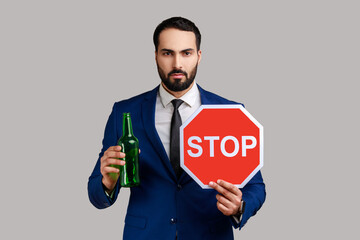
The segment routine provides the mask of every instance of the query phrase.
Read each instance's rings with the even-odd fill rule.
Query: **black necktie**
[[[180,127],[182,123],[181,117],[178,110],[179,106],[183,103],[183,101],[179,99],[175,99],[171,101],[174,107],[174,110],[171,122],[170,143],[170,161],[174,170],[176,174],[177,178],[179,178],[182,172],[182,170],[180,166],[180,136],[179,131],[180,133]]]

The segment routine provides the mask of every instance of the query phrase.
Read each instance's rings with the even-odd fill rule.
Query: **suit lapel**
[[[144,128],[149,141],[152,145],[158,154],[161,160],[164,164],[172,177],[176,179],[175,173],[172,168],[170,161],[167,155],[160,138],[157,132],[155,125],[155,110],[156,100],[158,92],[158,87],[155,88],[155,89],[149,92],[147,96],[145,96],[145,100],[142,104],[142,119]]]
[[[202,88],[198,85],[198,87],[200,94],[201,101],[201,105],[207,104],[211,104],[211,100],[208,99],[207,92]]]

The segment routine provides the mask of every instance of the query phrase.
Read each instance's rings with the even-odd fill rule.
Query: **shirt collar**
[[[190,90],[185,94],[181,97],[179,99],[183,100],[188,106],[193,107],[196,102],[196,100],[200,98],[200,94],[199,90],[195,81],[194,82],[194,83]],[[165,90],[165,89],[162,84],[160,84],[159,91],[159,96],[162,104],[164,108],[174,99],[175,99],[175,97]]]

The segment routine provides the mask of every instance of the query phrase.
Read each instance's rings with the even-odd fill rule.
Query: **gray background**
[[[265,164],[262,172],[267,185],[267,199],[263,207],[241,232],[236,231],[236,239],[261,239],[267,237],[279,239],[353,239],[359,236],[358,224],[359,206],[358,170],[359,120],[358,95],[360,43],[358,1],[305,0],[299,1],[226,1],[213,3],[209,1],[95,1],[85,0],[39,1],[0,1],[0,40],[1,168],[0,172],[1,196],[1,239],[121,239],[129,191],[124,189],[115,205],[105,210],[97,210],[89,203],[87,195],[87,181],[99,153],[105,124],[114,102],[154,88],[159,82],[154,59],[154,48],[152,44],[152,33],[158,23],[168,17],[179,15],[192,19],[199,27],[203,36],[203,58],[198,71],[197,82],[203,87],[230,99],[245,103],[248,111],[265,127]]]

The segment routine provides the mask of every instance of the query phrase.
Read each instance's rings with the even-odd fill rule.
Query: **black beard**
[[[177,92],[185,90],[192,84],[195,78],[197,71],[197,65],[194,67],[190,74],[190,76],[189,78],[187,72],[180,70],[174,70],[167,74],[167,77],[166,75],[162,69],[160,68],[158,64],[157,63],[158,72],[160,77],[162,81],[166,87],[168,89],[171,91]],[[175,79],[174,83],[170,81],[170,78],[171,74],[175,74],[176,73],[180,73],[184,75],[186,81],[182,82],[181,83],[181,79]]]

